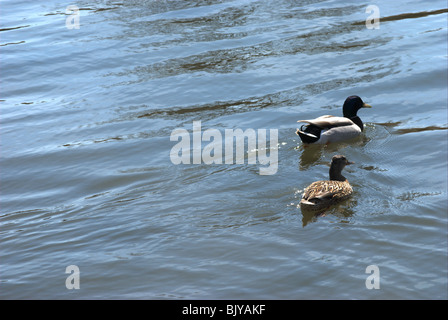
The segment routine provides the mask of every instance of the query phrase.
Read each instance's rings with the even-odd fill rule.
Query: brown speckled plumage
[[[343,156],[338,155],[333,157],[330,169],[330,180],[324,180],[315,182],[306,188],[303,194],[300,206],[302,209],[314,211],[323,210],[335,204],[348,198],[353,192],[352,188],[346,178],[342,176],[341,172],[345,165],[352,164]]]

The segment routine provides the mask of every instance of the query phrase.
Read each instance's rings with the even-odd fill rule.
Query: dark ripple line
[[[0,32],[7,31],[15,30],[24,28],[29,27],[31,26],[29,25],[26,25],[22,26],[8,28],[4,28],[0,29]]]
[[[448,9],[438,9],[440,10],[429,11],[425,11],[414,13],[406,13],[395,15],[383,17],[380,17],[380,22],[395,21],[408,19],[412,19],[424,17],[432,15],[436,15],[448,12]],[[364,25],[366,21],[358,22],[360,21],[353,23],[353,25]]]
[[[137,118],[164,119],[169,120],[176,119],[188,123],[199,116],[203,121],[225,115],[257,111],[271,107],[276,108],[291,106],[297,106],[305,102],[308,96],[312,96],[323,92],[351,86],[354,83],[367,82],[380,79],[390,74],[390,69],[376,74],[368,74],[355,78],[345,79],[347,78],[334,79],[306,85],[274,93],[270,93],[259,97],[251,97],[239,100],[227,101],[219,101],[207,104],[197,105],[186,107],[175,107],[163,109],[156,109],[133,116]]]
[[[427,131],[443,130],[447,130],[448,128],[448,127],[429,126],[425,127],[417,128],[412,128],[398,129],[393,133],[398,134],[403,134],[420,132]]]

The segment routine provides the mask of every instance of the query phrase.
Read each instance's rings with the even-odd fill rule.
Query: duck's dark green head
[[[359,109],[364,108],[371,108],[371,106],[363,102],[363,100],[358,96],[353,95],[355,96],[349,96],[345,101],[343,107],[343,116],[348,118],[352,118],[357,116],[357,113]]]

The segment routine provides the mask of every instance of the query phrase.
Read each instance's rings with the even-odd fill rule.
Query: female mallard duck
[[[300,120],[297,122],[304,122],[309,124],[307,125],[302,125],[301,129],[298,129],[296,133],[299,135],[303,143],[308,144],[326,144],[332,142],[336,142],[353,138],[359,135],[363,130],[364,126],[362,120],[357,115],[358,110],[362,108],[371,108],[371,106],[363,102],[361,98],[357,96],[349,96],[345,101],[343,107],[343,117],[338,117],[329,115],[325,115],[311,120]]]
[[[301,199],[300,204],[301,209],[312,211],[318,211],[326,209],[332,205],[344,200],[350,196],[353,191],[348,181],[341,173],[343,169],[346,165],[353,164],[353,162],[349,162],[343,155],[335,155],[332,159],[329,173],[330,177],[330,180],[324,180],[315,182],[306,188]]]

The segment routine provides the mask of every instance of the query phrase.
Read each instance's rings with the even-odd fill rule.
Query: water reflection
[[[350,221],[348,219],[356,213],[353,209],[357,204],[356,200],[352,197],[348,199],[342,203],[332,206],[324,210],[317,212],[304,209],[300,209],[302,214],[302,227],[304,227],[311,223],[316,222],[321,218],[328,216],[337,217],[339,223],[346,223]]]
[[[372,138],[370,137],[362,135],[349,141],[328,144],[328,145],[313,144],[309,145],[300,144],[298,149],[300,153],[299,158],[299,168],[301,171],[309,169],[312,165],[318,164],[324,155],[325,154],[330,154],[343,153],[343,149],[344,149],[350,146],[353,146],[357,148],[361,148],[365,146]]]
[[[302,172],[302,170],[306,170],[319,161],[322,157],[324,148],[326,148],[322,145],[312,145],[306,146],[302,144],[298,147],[301,152],[299,158],[299,168]]]

